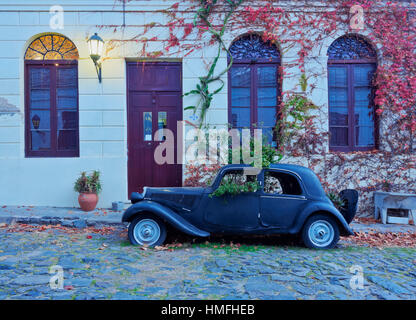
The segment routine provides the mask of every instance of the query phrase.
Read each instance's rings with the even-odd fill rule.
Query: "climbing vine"
[[[154,12],[167,16],[167,22],[147,22],[137,34],[126,39],[112,39],[106,49],[111,50],[128,42],[137,43],[138,55],[143,58],[174,57],[187,57],[194,54],[203,53],[205,48],[216,46],[216,54],[206,63],[206,74],[199,77],[194,89],[184,94],[188,97],[195,97],[197,102],[187,108],[196,114],[194,126],[201,127],[213,100],[224,88],[224,78],[232,64],[232,56],[228,53],[229,36],[250,32],[261,32],[263,40],[276,44],[280,49],[284,62],[279,73],[284,80],[293,83],[296,78],[298,85],[282,92],[282,98],[277,108],[279,116],[276,128],[279,145],[278,154],[282,155],[285,162],[305,163],[318,174],[327,191],[336,193],[341,188],[354,188],[360,191],[360,199],[365,204],[360,210],[367,210],[372,191],[384,189],[416,192],[416,145],[415,141],[416,125],[416,19],[414,3],[373,0],[331,0],[320,3],[309,4],[305,2],[300,9],[297,2],[226,0],[188,0]],[[371,151],[343,153],[328,152],[328,132],[327,93],[319,83],[327,77],[326,59],[319,59],[327,53],[322,51],[334,40],[347,33],[360,33],[377,49],[378,61],[373,85],[376,89],[374,98],[378,127],[378,148]],[[351,22],[355,13],[350,11],[355,4],[361,6],[364,15],[363,26],[360,30],[351,29]],[[224,69],[218,71],[221,57],[230,57]],[[168,32],[167,37],[158,36],[162,28]],[[123,26],[110,26],[116,32]],[[317,100],[323,101],[316,109]]]
[[[224,84],[222,76],[228,72],[233,62],[233,58],[229,53],[228,48],[223,39],[224,34],[226,30],[229,19],[244,0],[236,0],[238,1],[228,0],[225,1],[225,16],[218,31],[210,20],[210,16],[217,1],[218,0],[200,0],[201,6],[197,11],[194,21],[194,26],[197,26],[200,21],[204,24],[203,28],[205,28],[211,35],[212,33],[213,40],[216,40],[218,47],[217,54],[210,64],[207,75],[199,77],[199,82],[196,86],[196,88],[184,94],[184,96],[193,95],[199,95],[199,99],[196,105],[186,107],[185,110],[193,110],[195,112],[199,111],[199,120],[200,118],[199,128],[201,128],[207,112],[215,95],[222,91]],[[223,50],[227,52],[227,54],[230,58],[227,67],[219,73],[215,73],[218,61],[220,58]],[[210,91],[209,85],[215,82],[221,82],[218,88],[211,92]]]

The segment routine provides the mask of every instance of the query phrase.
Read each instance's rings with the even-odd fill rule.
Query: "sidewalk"
[[[416,233],[416,226],[412,224],[413,225],[399,224],[382,224],[381,221],[378,223],[362,223],[357,221],[353,221],[350,225],[355,232],[364,232],[369,233],[367,232],[385,233],[389,232],[398,233],[408,233],[406,232]]]
[[[0,209],[0,223],[5,223],[9,224],[13,222],[31,224],[60,224],[63,226],[79,228],[83,228],[89,226],[114,225],[124,225],[121,221],[122,211],[114,211],[107,209],[97,209],[90,212],[85,212],[78,208],[45,207],[23,206],[2,206]],[[392,232],[411,232],[416,233],[416,226],[410,225],[388,224],[384,225],[380,223],[362,223],[354,220],[351,224],[352,229],[357,232],[377,232],[381,233]],[[130,205],[126,204],[125,209]]]
[[[0,209],[0,223],[5,223],[9,224],[15,222],[15,223],[38,224],[60,224],[63,226],[79,228],[83,228],[89,226],[112,225],[121,225],[122,211],[114,211],[107,209],[96,209],[89,212],[85,212],[78,208],[47,207],[21,206],[2,206]]]

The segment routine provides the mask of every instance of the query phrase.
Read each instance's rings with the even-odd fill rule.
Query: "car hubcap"
[[[159,226],[157,222],[151,219],[144,219],[139,222],[138,222],[134,228],[134,232],[133,232],[135,240],[140,244],[143,245],[152,245],[157,242],[160,236],[161,231]]]
[[[325,247],[327,246],[333,241],[334,237],[334,230],[332,226],[328,221],[323,220],[320,220],[313,222],[309,228],[308,235],[309,233],[309,238],[314,245],[318,247]]]

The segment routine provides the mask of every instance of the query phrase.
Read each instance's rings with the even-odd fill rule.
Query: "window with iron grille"
[[[376,52],[368,42],[360,36],[356,35],[346,35],[334,41],[328,50],[328,90],[329,114],[330,150],[337,151],[362,151],[374,149],[377,145],[377,127],[374,103],[374,91],[373,80],[377,65]]]
[[[276,146],[276,135],[275,130],[278,106],[280,101],[280,84],[279,77],[280,55],[278,48],[274,45],[268,42],[264,42],[258,34],[249,34],[238,39],[230,46],[230,53],[233,58],[233,64],[229,71],[229,121],[232,128],[240,129],[247,128],[254,130],[255,128],[262,129],[263,139],[272,146]]]

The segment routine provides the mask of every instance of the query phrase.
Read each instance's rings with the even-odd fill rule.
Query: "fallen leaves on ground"
[[[370,217],[355,217],[353,221],[358,223],[365,224],[377,224],[381,223],[381,218],[377,219]],[[409,214],[409,224],[414,224],[411,216]]]
[[[340,237],[344,240],[359,245],[365,245],[373,247],[416,247],[416,233],[410,232],[387,232],[383,233],[375,232],[355,232],[353,236],[347,237]]]
[[[164,251],[170,249],[168,247],[162,246],[155,246],[154,249],[158,251]]]
[[[389,232],[381,233],[374,230],[370,230],[367,232],[355,232],[353,236],[347,237],[341,237],[346,244],[350,243],[361,246],[380,247],[416,247],[416,233],[408,232]],[[0,223],[0,228],[2,228],[7,232],[52,232],[55,230],[68,234],[72,237],[77,237],[79,234],[88,239],[93,239],[92,234],[109,235],[113,235],[116,233],[122,238],[127,238],[127,234],[126,230],[120,230],[115,227],[105,226],[99,228],[91,227],[80,229],[69,227],[64,227],[60,225],[34,225],[18,223],[14,223],[9,225],[5,223]],[[160,246],[153,248],[157,251],[172,251],[176,248],[188,248],[194,241],[190,242],[189,238],[179,238]],[[228,248],[236,250],[240,249],[242,244],[232,242],[238,239],[235,237],[222,243],[213,240],[214,242],[205,241],[200,243],[215,248]],[[259,244],[265,245],[266,244],[275,245],[279,243],[274,241],[266,241],[267,238],[259,238],[255,241],[252,239],[247,241],[246,245],[254,245],[255,250]],[[99,250],[102,250],[108,247],[108,243],[103,243]],[[372,223],[373,218],[359,218]],[[146,251],[150,248],[141,245],[140,250]],[[294,243],[290,242],[289,245],[297,245]],[[220,240],[224,240],[222,236]],[[59,245],[58,241],[56,244]]]
[[[18,223],[8,225],[6,231],[9,232],[38,232],[58,230],[65,233],[70,234],[88,233],[104,235],[109,235],[115,232],[116,228],[107,226],[105,226],[98,228],[92,227],[88,227],[81,229],[70,227],[65,227],[59,224],[55,225],[34,225]],[[87,238],[90,239],[93,237],[88,234]]]
[[[354,222],[362,223],[363,224],[373,224],[380,223],[380,219],[376,219],[371,217],[355,217],[354,220]]]

